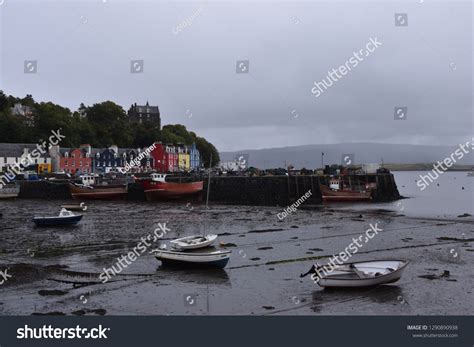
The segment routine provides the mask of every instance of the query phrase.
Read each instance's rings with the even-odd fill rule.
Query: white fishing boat
[[[171,251],[163,249],[157,249],[152,251],[151,251],[159,261],[160,261],[165,265],[172,265],[196,267],[209,267],[224,268],[228,263],[231,251],[216,251],[204,253],[205,252],[183,252]]]
[[[187,250],[203,248],[211,246],[217,239],[217,235],[213,234],[207,235],[196,235],[180,238],[170,241],[170,244],[176,249],[183,250]]]
[[[66,209],[72,211],[79,211],[86,212],[88,207],[87,207],[84,202],[79,203],[81,204],[70,204],[62,205],[61,208]]]
[[[78,223],[82,219],[83,215],[81,214],[76,215],[76,214],[63,208],[60,212],[59,216],[55,216],[43,217],[35,216],[32,221],[38,226],[51,226],[70,225],[74,225]]]
[[[375,261],[365,261],[349,263],[341,265],[337,265],[333,267],[330,265],[323,266],[316,263],[307,273],[301,276],[303,277],[310,274],[312,279],[321,287],[365,287],[393,283],[397,281],[401,278],[403,271],[409,262],[404,260],[379,260]]]

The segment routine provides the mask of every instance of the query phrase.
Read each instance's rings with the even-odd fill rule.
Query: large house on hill
[[[136,123],[150,122],[154,124],[161,129],[161,121],[160,112],[158,106],[150,106],[147,101],[146,105],[137,105],[136,103],[131,106],[128,112],[128,117],[130,122],[138,122]]]
[[[18,117],[21,119],[23,123],[29,127],[33,127],[35,125],[34,110],[32,107],[26,106],[19,103],[16,103],[11,109],[12,116],[13,115]]]

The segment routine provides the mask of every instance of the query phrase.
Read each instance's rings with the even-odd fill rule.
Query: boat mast
[[[208,178],[207,193],[206,204],[206,208],[210,208],[208,206],[209,202],[209,198],[210,186],[211,177],[212,159],[212,154],[211,152],[210,157],[209,169]]]

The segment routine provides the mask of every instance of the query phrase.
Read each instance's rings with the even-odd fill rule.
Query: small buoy
[[[437,183],[437,186],[439,186],[439,183]]]
[[[462,187],[462,191],[463,190],[466,188]]]

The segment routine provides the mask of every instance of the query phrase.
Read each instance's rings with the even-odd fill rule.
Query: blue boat
[[[53,226],[70,225],[74,225],[78,223],[82,219],[83,215],[81,214],[76,215],[70,211],[63,208],[58,216],[50,217],[34,217],[33,222],[38,226]]]

